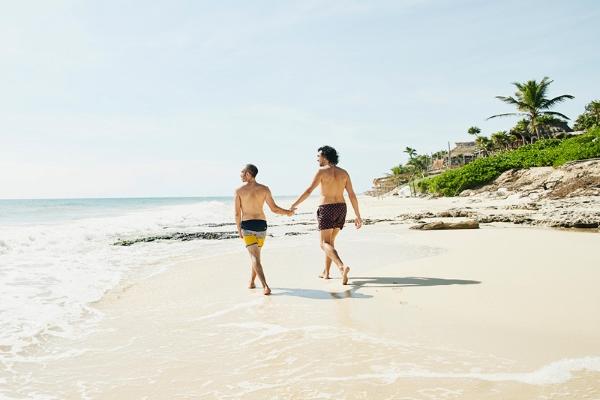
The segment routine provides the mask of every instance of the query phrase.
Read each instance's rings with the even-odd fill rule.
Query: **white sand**
[[[229,399],[315,399],[600,399],[600,301],[599,234],[517,227],[508,225],[485,225],[479,230],[421,232],[409,230],[407,225],[382,222],[357,230],[347,225],[337,242],[340,254],[351,268],[350,286],[342,286],[336,270],[329,282],[317,278],[323,263],[317,232],[291,237],[280,234],[268,239],[263,255],[264,268],[274,294],[266,298],[259,290],[246,289],[249,272],[248,257],[240,241],[231,241],[230,254],[178,265],[150,279],[122,286],[96,305],[106,315],[94,333],[78,341],[63,343],[79,355],[47,361],[44,365],[14,364],[21,377],[7,384],[14,388],[27,384],[22,393],[38,392],[64,399]],[[364,217],[393,217],[408,210],[449,208],[455,204],[454,198],[434,201],[390,198],[383,200],[361,199]],[[299,211],[313,212],[314,201]]]

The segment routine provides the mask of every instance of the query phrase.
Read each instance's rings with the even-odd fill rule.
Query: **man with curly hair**
[[[355,225],[358,230],[362,225],[357,198],[353,189],[350,177],[347,171],[337,166],[339,159],[339,155],[333,147],[323,146],[318,149],[318,158],[319,168],[311,184],[299,198],[292,205],[290,209],[295,210],[320,184],[321,188],[321,198],[317,213],[318,226],[320,231],[320,245],[325,254],[325,267],[323,273],[318,276],[324,279],[330,279],[329,273],[332,262],[336,264],[342,275],[342,282],[345,286],[348,282],[348,276],[350,269],[341,259],[335,247],[335,240],[340,231],[344,226],[347,208],[344,196],[346,190],[356,216]]]

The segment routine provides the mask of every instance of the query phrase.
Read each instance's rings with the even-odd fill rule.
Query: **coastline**
[[[186,261],[141,281],[125,282],[93,306],[105,316],[94,332],[77,340],[64,340],[72,355],[48,359],[42,364],[14,362],[13,369],[21,373],[11,384],[25,394],[25,378],[30,391],[53,398],[413,398],[575,398],[600,395],[600,295],[594,286],[600,276],[594,251],[600,244],[600,235],[493,223],[476,230],[424,232],[408,230],[409,225],[393,220],[402,213],[445,209],[462,203],[465,199],[379,199],[360,197],[364,218],[389,220],[368,224],[358,231],[348,223],[337,242],[342,256],[352,268],[349,287],[342,286],[335,270],[331,281],[318,279],[323,257],[318,247],[318,234],[310,223],[315,199],[302,206],[302,220],[277,219],[264,251],[264,268],[274,295],[267,297],[246,288],[249,271],[247,255],[237,240],[223,241],[226,253]],[[302,235],[285,235],[292,230]]]

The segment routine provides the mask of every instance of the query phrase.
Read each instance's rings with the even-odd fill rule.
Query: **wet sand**
[[[318,233],[309,229],[306,235],[269,237],[262,256],[265,272],[274,294],[263,297],[261,288],[248,290],[249,259],[240,241],[229,241],[230,254],[178,264],[165,272],[139,282],[131,282],[108,294],[96,307],[105,316],[90,336],[61,344],[73,353],[67,357],[48,357],[44,363],[15,363],[17,373],[7,384],[24,394],[36,393],[63,399],[309,399],[600,399],[600,302],[598,257],[600,234],[489,224],[478,230],[421,232],[409,230],[408,225],[383,222],[357,230],[348,225],[341,234],[337,246],[344,261],[352,268],[348,287],[341,284],[339,273],[332,268],[332,280],[319,279],[324,257],[318,247]],[[364,217],[390,218],[416,206],[425,200],[392,199],[362,199]],[[315,202],[310,202],[299,211],[311,213]]]

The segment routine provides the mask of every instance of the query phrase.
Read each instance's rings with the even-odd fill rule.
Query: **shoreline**
[[[335,270],[329,282],[316,278],[322,267],[322,255],[318,246],[318,235],[306,221],[277,220],[263,252],[265,272],[274,293],[268,297],[246,288],[249,271],[247,256],[238,241],[222,241],[227,253],[188,260],[140,281],[123,283],[92,306],[105,316],[90,335],[74,340],[56,340],[56,346],[68,348],[72,355],[39,363],[13,363],[14,370],[22,376],[7,383],[61,398],[287,398],[393,398],[400,392],[411,398],[425,399],[434,392],[440,397],[473,399],[534,398],[564,392],[563,398],[600,394],[600,318],[600,297],[594,285],[600,276],[593,253],[600,241],[600,236],[504,224],[485,224],[479,230],[422,232],[409,230],[407,225],[387,221],[365,226],[357,232],[349,223],[341,234],[337,247],[352,269],[349,286],[342,286]],[[395,219],[400,209],[417,212],[423,206],[446,208],[453,200],[435,202],[361,199],[365,218]],[[292,222],[304,229],[305,236],[286,236]]]

